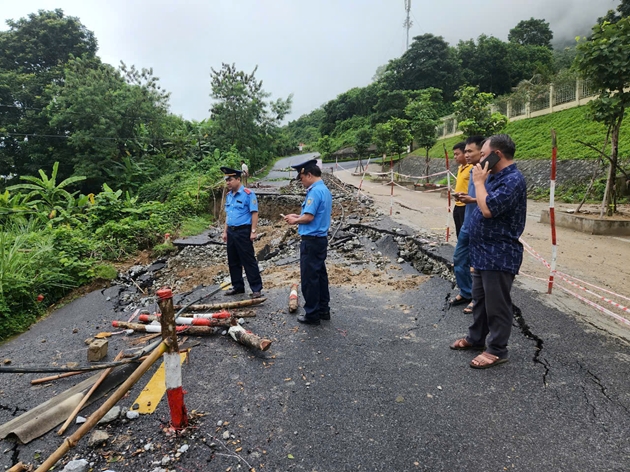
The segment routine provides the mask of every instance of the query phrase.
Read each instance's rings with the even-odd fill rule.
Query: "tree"
[[[420,148],[425,148],[426,152],[425,159],[426,164],[425,168],[427,177],[429,174],[429,163],[430,165],[429,152],[430,148],[437,142],[437,137],[436,128],[440,122],[438,111],[434,101],[432,101],[432,95],[441,91],[435,89],[427,89],[422,96],[408,104],[405,110],[406,114],[409,118],[411,127],[411,131],[413,138]]]
[[[404,118],[405,116],[404,110],[409,100],[407,93],[402,90],[388,90],[384,89],[379,91],[377,95],[378,99],[374,107],[374,112],[371,117],[371,123],[373,124],[386,122],[392,118]]]
[[[545,47],[551,50],[552,49],[551,42],[553,38],[553,33],[549,27],[549,23],[542,19],[534,19],[533,17],[528,20],[522,20],[513,28],[508,32],[508,41],[514,43],[522,45],[539,46]]]
[[[368,127],[363,127],[358,130],[355,135],[355,139],[354,146],[356,152],[359,159],[359,165],[360,171],[364,171],[363,170],[362,158],[366,156],[367,152],[372,140],[372,132]]]
[[[490,106],[494,98],[493,94],[489,93],[479,92],[478,87],[468,86],[462,86],[456,93],[457,100],[454,104],[455,112],[459,128],[467,136],[479,135],[488,136],[498,133],[504,128],[508,121],[507,117],[497,112],[491,113]]]
[[[552,51],[544,47],[504,42],[497,38],[481,34],[477,40],[460,41],[457,48],[458,53],[462,66],[462,74],[467,84],[479,87],[480,91],[501,95],[506,94],[523,79],[529,78],[536,74],[547,76],[553,71],[553,60]]]
[[[83,190],[93,192],[99,189],[108,177],[125,184],[124,190],[135,189],[142,180],[142,172],[138,173],[142,150],[136,146],[137,135],[142,132],[142,139],[149,142],[163,138],[161,125],[167,116],[169,94],[162,90],[151,70],[137,70],[133,65],[129,68],[123,63],[118,70],[96,58],[86,59],[78,58],[69,61],[65,69],[65,79],[62,84],[52,86],[53,99],[47,109],[50,124],[55,130],[55,135],[68,136],[66,157],[62,177],[77,173],[87,176]],[[135,164],[130,161],[124,162],[129,157],[134,157]]]
[[[389,90],[417,90],[432,87],[441,89],[446,100],[450,100],[460,83],[460,68],[456,50],[450,47],[446,41],[440,36],[435,36],[431,34],[425,34],[414,38],[408,50],[400,58],[389,61],[384,81]]]
[[[599,93],[599,98],[590,102],[589,106],[594,120],[605,124],[608,128],[611,141],[611,150],[608,159],[610,163],[604,198],[602,204],[602,213],[605,209],[607,215],[611,216],[616,210],[615,198],[616,194],[615,184],[618,166],[618,156],[619,134],[626,110],[630,105],[630,92],[626,91],[630,84],[630,17],[625,17],[614,23],[605,22],[594,26],[592,35],[589,39],[581,42],[577,45],[578,53],[575,63],[577,69],[582,76],[589,80],[589,86]]]
[[[391,118],[386,124],[389,134],[388,148],[390,152],[398,155],[398,172],[401,173],[401,154],[406,151],[412,140],[412,136],[409,130],[410,124],[408,120],[399,118]]]
[[[621,19],[630,16],[630,0],[622,0],[621,2],[615,10],[609,10],[605,16],[598,19],[598,23],[602,24],[606,22],[611,23],[616,23]]]
[[[556,73],[563,69],[570,69],[574,62],[577,52],[576,47],[566,47],[561,49],[554,49],[553,53],[553,57],[554,71]]]
[[[378,123],[374,128],[373,139],[377,149],[377,152],[385,158],[389,150],[388,144],[390,140],[390,130],[388,126],[384,123]]]
[[[285,100],[268,101],[270,94],[264,91],[262,87],[263,83],[255,78],[257,66],[250,74],[237,70],[235,65],[223,63],[220,70],[211,69],[211,97],[215,101],[210,110],[212,119],[217,124],[216,137],[221,148],[226,149],[234,145],[238,150],[251,164],[254,169],[262,166],[275,155],[274,141],[279,131],[279,124],[290,111],[292,102],[292,94]]]
[[[387,71],[387,64],[383,64],[383,65],[377,67],[377,68],[372,78],[372,82],[377,82],[383,79]]]
[[[45,109],[51,98],[50,86],[63,82],[64,66],[71,57],[94,57],[97,49],[97,43],[93,33],[85,28],[76,17],[66,17],[61,9],[39,12],[17,21],[8,20],[9,31],[0,31],[0,102],[5,106],[0,108],[0,134],[2,142],[0,149],[0,175],[36,175],[39,168],[50,171],[55,161],[64,159],[64,140],[48,136],[56,134],[49,126],[49,122]]]
[[[320,153],[323,159],[327,159],[332,151],[332,143],[330,137],[326,135],[320,138],[317,143],[317,149]]]

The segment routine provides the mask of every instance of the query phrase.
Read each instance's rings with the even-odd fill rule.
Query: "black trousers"
[[[455,225],[457,238],[458,236],[459,238],[460,231],[462,226],[464,222],[465,212],[465,206],[459,206],[455,205],[453,209],[453,217]]]
[[[245,225],[232,230],[228,225],[227,236],[227,249],[228,263],[231,281],[233,289],[239,291],[244,290],[243,269],[244,268],[248,283],[252,292],[260,292],[262,289],[262,281],[252,242],[250,239],[251,225]]]
[[[486,351],[501,358],[508,357],[507,345],[511,333],[513,316],[513,307],[510,293],[514,278],[514,274],[502,271],[476,271],[472,273],[472,296],[474,301],[473,314],[473,322],[469,329],[466,339],[469,343],[479,346],[486,344]]]
[[[329,282],[325,262],[327,255],[328,240],[327,237],[303,237],[300,246],[300,263],[301,287],[305,302],[304,307],[306,313],[305,316],[310,319],[319,319],[322,312],[329,311],[329,304],[330,300],[329,289]]]

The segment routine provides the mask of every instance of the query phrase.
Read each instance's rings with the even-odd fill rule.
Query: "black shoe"
[[[254,299],[261,298],[262,298],[262,295],[260,291],[257,291],[250,294],[250,298]]]
[[[224,295],[225,296],[233,296],[233,295],[245,293],[245,291],[244,289],[238,290],[233,288],[228,290],[227,290]]]
[[[329,309],[328,311],[320,312],[320,320],[329,321],[331,318]]]
[[[311,325],[320,325],[320,321],[319,319],[315,319],[307,318],[307,317],[303,315],[299,315],[298,317],[297,315],[297,321],[300,323]]]

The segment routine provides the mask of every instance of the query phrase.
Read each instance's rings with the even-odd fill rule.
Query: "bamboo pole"
[[[9,469],[8,470],[7,472],[25,472],[29,469],[21,462],[19,462]]]
[[[218,327],[221,328],[228,328],[231,326],[229,318],[224,320],[208,320],[212,322],[211,326],[190,326],[184,325],[175,327],[177,332],[184,332],[190,335],[209,335],[216,334],[214,328]],[[119,327],[125,329],[132,329],[138,332],[157,333],[161,333],[161,326],[157,325],[148,325],[137,323],[129,323],[121,321],[113,321],[112,323],[114,327]]]
[[[188,317],[192,316],[194,318],[202,318],[209,319],[216,318],[217,313],[196,313],[192,314],[183,314],[179,317]],[[255,311],[251,310],[242,311],[235,313],[231,316],[235,318],[247,318],[256,317]]]
[[[77,375],[85,373],[85,371],[76,371],[74,372],[69,372],[55,375],[31,380],[31,384],[34,385],[40,384],[59,379]]]
[[[131,388],[142,376],[162,355],[167,350],[170,340],[164,340],[158,345],[145,361],[140,364],[136,370],[106,401],[98,410],[94,412],[82,426],[73,434],[64,440],[61,446],[50,456],[46,460],[35,472],[47,472],[73,447],[75,447],[79,440],[93,428],[98,422]]]
[[[267,300],[264,296],[263,298],[252,299],[232,302],[228,302],[212,304],[206,304],[192,305],[187,308],[187,310],[192,311],[212,311],[224,309],[245,307],[260,304]],[[178,310],[184,307],[186,305],[175,305],[174,309]],[[186,316],[183,314],[179,316]]]
[[[114,367],[110,367],[102,372],[100,376],[88,392],[84,396],[80,403],[76,407],[73,412],[69,415],[66,421],[57,432],[58,435],[62,435],[76,416],[80,411],[96,389],[98,388],[105,379],[112,371]],[[120,351],[113,361],[117,361],[123,358],[124,351]]]
[[[216,320],[226,319],[230,319],[232,315],[226,311],[216,313],[212,313],[207,316],[201,317],[196,314],[193,318],[180,316],[174,321],[178,325],[212,326],[216,326]],[[161,317],[159,313],[152,315],[140,315],[137,320],[142,323],[151,323],[154,321],[160,321]]]

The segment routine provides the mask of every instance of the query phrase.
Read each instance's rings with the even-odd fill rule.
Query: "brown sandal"
[[[471,368],[480,369],[484,369],[508,362],[509,358],[500,358],[487,352],[483,352],[483,353],[474,358],[471,362],[470,365]]]
[[[470,343],[465,339],[467,338],[460,338],[450,345],[450,349],[457,350],[482,350],[486,347],[482,346],[477,346]]]
[[[473,312],[473,310],[474,302],[472,301],[463,309],[463,313],[466,314],[472,314]]]

